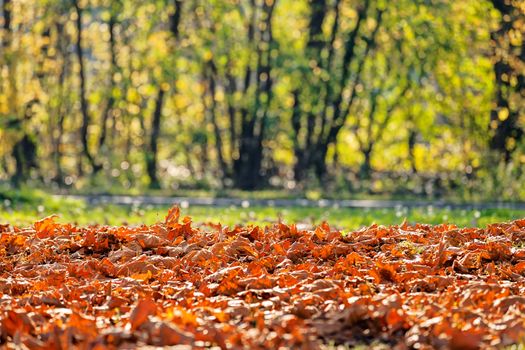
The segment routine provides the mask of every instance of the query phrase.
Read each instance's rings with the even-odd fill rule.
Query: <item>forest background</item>
[[[157,189],[174,194],[187,190],[219,191],[268,189],[290,194],[317,192],[324,197],[441,197],[463,200],[525,200],[525,144],[523,136],[525,125],[525,2],[516,0],[392,0],[148,0],[2,0],[0,15],[0,184],[5,188],[28,186],[59,192],[156,193]]]

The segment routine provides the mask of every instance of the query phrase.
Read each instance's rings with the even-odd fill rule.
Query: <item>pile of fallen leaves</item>
[[[193,228],[190,218],[179,219],[179,209],[173,208],[168,214],[164,223],[140,227],[78,226],[56,223],[52,217],[38,221],[30,229],[0,225],[0,345],[23,346],[32,349],[107,348],[185,344],[189,347],[205,347],[265,349],[290,348],[318,348],[326,344],[380,344],[401,349],[447,348],[466,349],[502,346],[522,342],[525,334],[525,220],[489,225],[486,229],[472,228],[460,229],[452,225],[424,225],[374,226],[345,234],[324,224],[313,230],[298,230],[296,226],[280,224],[263,228],[255,226],[229,228],[218,225]]]

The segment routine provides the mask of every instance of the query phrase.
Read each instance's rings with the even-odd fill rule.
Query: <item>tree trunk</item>
[[[7,109],[9,114],[18,116],[18,105],[17,107],[18,96],[16,76],[16,66],[17,62],[15,49],[11,50],[11,46],[13,30],[12,25],[12,0],[4,0],[2,5],[3,19],[2,51],[4,52],[2,56],[4,62],[0,61],[1,64],[6,66],[7,72],[7,85],[2,84],[4,79],[0,79],[0,93],[6,92],[7,98]],[[7,87],[6,91],[2,91],[4,87]],[[0,66],[0,70],[2,70],[3,66]]]
[[[159,138],[163,104],[165,92],[161,87],[159,87],[156,101],[155,105],[155,109],[152,117],[151,132],[148,152],[146,152],[146,168],[149,179],[149,188],[156,189],[160,188],[160,183],[158,179],[157,173],[158,151],[158,142]]]
[[[12,11],[11,6],[11,0],[4,0],[3,3],[2,7],[3,17],[3,31],[4,33],[2,45],[4,49],[9,47],[10,43],[11,27],[11,15]]]
[[[115,74],[117,73],[116,48],[115,36],[116,24],[116,20],[115,15],[112,10],[108,23],[109,41],[111,66],[110,71],[110,83],[108,91],[108,99],[104,110],[102,114],[101,123],[101,132],[98,144],[99,150],[103,148],[106,142],[108,125],[108,121],[112,115],[113,110],[115,102],[114,93],[113,91],[116,85],[115,78]],[[116,123],[113,121],[113,125]]]
[[[295,161],[293,170],[294,172],[294,179],[297,184],[299,184],[303,182],[307,175],[308,169],[307,167],[309,154],[308,151],[310,150],[302,146],[300,142],[299,137],[301,129],[301,111],[299,95],[299,90],[295,89],[293,92],[293,96],[294,100],[291,119],[292,129],[294,131],[295,137],[293,137],[294,149]]]
[[[256,138],[244,136],[241,141],[240,156],[239,160],[236,163],[237,168],[235,174],[235,186],[240,189],[249,191],[254,190],[261,185],[261,177],[262,147]]]
[[[146,170],[148,175],[150,188],[160,188],[160,184],[157,173],[158,153],[158,145],[162,116],[162,111],[165,94],[162,84],[160,84],[157,95],[154,112],[152,118],[149,146],[145,151]],[[173,14],[169,16],[169,27],[172,34],[172,41],[177,41],[179,34],[179,26],[181,17],[182,5],[182,0],[175,0],[173,1],[175,9]],[[172,48],[176,45],[172,42]]]
[[[410,127],[409,131],[408,140],[407,139],[408,145],[409,160],[410,162],[411,170],[413,174],[417,174],[418,172],[416,164],[415,149],[415,147],[417,143],[417,133],[414,129],[414,127]]]
[[[225,185],[225,180],[230,174],[228,167],[223,154],[223,143],[221,131],[218,123],[217,112],[216,89],[216,81],[217,69],[212,59],[206,65],[204,69],[205,74],[205,78],[208,82],[207,87],[207,93],[210,100],[210,105],[208,106],[210,121],[213,127],[215,140],[215,146],[220,168],[222,184]],[[206,97],[203,98],[206,104]]]
[[[344,124],[347,116],[347,110],[352,103],[352,99],[344,109],[344,91],[348,86],[351,75],[351,66],[356,57],[356,46],[360,31],[368,15],[368,11],[371,1],[365,0],[364,4],[359,7],[357,20],[355,26],[347,35],[340,64],[342,68],[342,72],[338,74],[338,78],[325,81],[318,79],[312,71],[318,67],[313,67],[304,78],[306,84],[301,85],[298,97],[312,104],[312,94],[321,94],[313,100],[315,106],[307,111],[301,111],[300,116],[292,121],[296,140],[295,150],[296,160],[294,167],[296,181],[303,180],[305,176],[310,170],[314,170],[317,178],[322,181],[327,175],[327,155],[329,147],[336,142],[337,136]],[[331,72],[335,65],[333,60],[340,55],[335,54],[334,42],[339,29],[340,1],[335,1],[333,8],[335,15],[330,35],[323,39],[323,25],[328,11],[326,1],[322,0],[312,0],[310,6],[309,35],[305,52],[306,57],[317,66]],[[377,26],[372,36],[367,42],[366,47],[370,46],[377,31]],[[382,11],[378,10],[378,27],[381,20]],[[323,50],[327,50],[326,59],[322,62]],[[358,71],[353,81],[355,85],[360,75]],[[320,112],[313,112],[314,108]]]
[[[263,143],[265,139],[269,109],[272,98],[272,89],[273,85],[271,52],[273,47],[272,19],[276,1],[270,2],[266,1],[262,3],[262,20],[258,26],[254,21],[257,17],[253,14],[248,36],[254,39],[254,28],[262,28],[259,33],[256,47],[257,61],[255,72],[256,80],[251,81],[251,67],[247,67],[245,80],[244,93],[248,92],[251,82],[255,84],[254,106],[250,109],[244,107],[241,111],[241,128],[239,144],[239,158],[234,161],[234,185],[238,188],[245,190],[253,190],[260,186],[262,181]]]
[[[59,98],[58,105],[56,109],[56,114],[57,118],[56,123],[56,133],[53,142],[53,152],[52,156],[55,164],[55,172],[54,181],[61,187],[64,183],[63,171],[61,162],[62,158],[62,154],[61,149],[64,131],[64,124],[67,113],[67,108],[65,108],[66,101],[65,96],[65,82],[70,62],[67,47],[69,43],[67,36],[64,33],[64,24],[59,21],[56,24],[58,40],[57,41],[57,52],[59,52],[62,59],[60,71],[58,79],[58,94]],[[53,136],[53,132],[51,129],[51,133]]]
[[[375,42],[379,28],[382,22],[383,10],[377,10],[376,17],[376,25],[366,42],[364,52],[361,57],[353,80],[351,84],[352,87],[348,103],[344,106],[343,92],[345,88],[349,83],[350,77],[350,64],[356,57],[355,52],[357,36],[361,27],[361,23],[364,23],[367,17],[370,1],[367,0],[362,8],[358,11],[358,21],[345,46],[345,50],[343,60],[343,73],[340,80],[340,90],[332,104],[333,116],[326,136],[321,134],[316,148],[320,150],[315,164],[317,176],[321,179],[325,176],[327,167],[327,155],[329,147],[336,144],[338,135],[344,126],[355,100],[356,92],[356,88],[361,80],[361,74],[366,60]]]
[[[80,93],[80,103],[82,118],[80,131],[80,135],[82,146],[82,152],[91,166],[94,174],[98,173],[102,168],[101,165],[97,163],[94,157],[89,150],[89,139],[88,130],[91,120],[89,113],[89,103],[86,96],[87,93],[85,69],[83,59],[82,34],[82,25],[83,11],[79,4],[78,0],[74,0],[73,2],[77,16],[76,21],[77,38],[76,45],[76,52],[79,65]]]
[[[16,165],[16,169],[15,173],[12,178],[12,181],[15,187],[19,187],[22,183],[28,180],[30,176],[30,170],[38,168],[37,161],[37,144],[29,135],[25,134],[24,135],[21,140],[17,142],[14,146],[13,150],[12,155],[15,160]]]
[[[64,122],[65,116],[61,110],[58,117],[57,126],[57,132],[55,140],[54,139],[53,157],[55,165],[55,181],[59,186],[63,184],[63,171],[61,162],[62,158],[61,146],[62,144],[62,138],[64,131]]]
[[[368,148],[368,149],[363,150],[364,161],[363,162],[360,169],[360,177],[362,180],[366,180],[370,179],[371,175],[372,167],[371,169],[371,164],[372,148]]]

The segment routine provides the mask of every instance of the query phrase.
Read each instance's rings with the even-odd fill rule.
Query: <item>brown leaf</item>
[[[163,246],[168,245],[168,240],[162,238],[158,236],[156,236],[152,234],[136,234],[134,237],[143,249],[148,249],[157,248]]]
[[[184,344],[192,344],[194,340],[194,336],[191,333],[185,332],[180,329],[175,325],[172,325],[162,322],[159,328],[159,341],[157,345],[162,346],[166,346]]]
[[[13,337],[17,333],[26,334],[34,332],[34,326],[29,318],[26,313],[18,311],[9,310],[1,319],[1,325],[0,329],[4,332],[9,336]]]
[[[478,252],[470,252],[466,254],[458,261],[458,266],[464,270],[475,269],[477,269],[481,267],[481,254]]]
[[[148,320],[149,316],[155,315],[157,310],[156,304],[154,300],[150,298],[144,298],[139,300],[137,304],[131,313],[130,317],[129,322],[131,326],[131,330],[135,330],[139,328],[142,324]]]

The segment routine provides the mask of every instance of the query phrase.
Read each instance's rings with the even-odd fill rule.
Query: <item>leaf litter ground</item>
[[[178,207],[169,211],[164,223],[134,227],[93,226],[85,227],[56,223],[54,216],[42,219],[29,228],[0,225],[0,346],[36,349],[103,349],[179,345],[195,348],[217,347],[227,349],[321,348],[327,344],[348,346],[374,344],[401,349],[447,348],[470,349],[500,347],[523,342],[525,335],[525,220],[490,225],[485,228],[459,228],[447,224],[435,226],[421,225],[373,226],[345,234],[324,224],[312,230],[301,230],[293,225],[253,226],[232,228],[216,225],[194,228],[189,217],[180,219]]]

